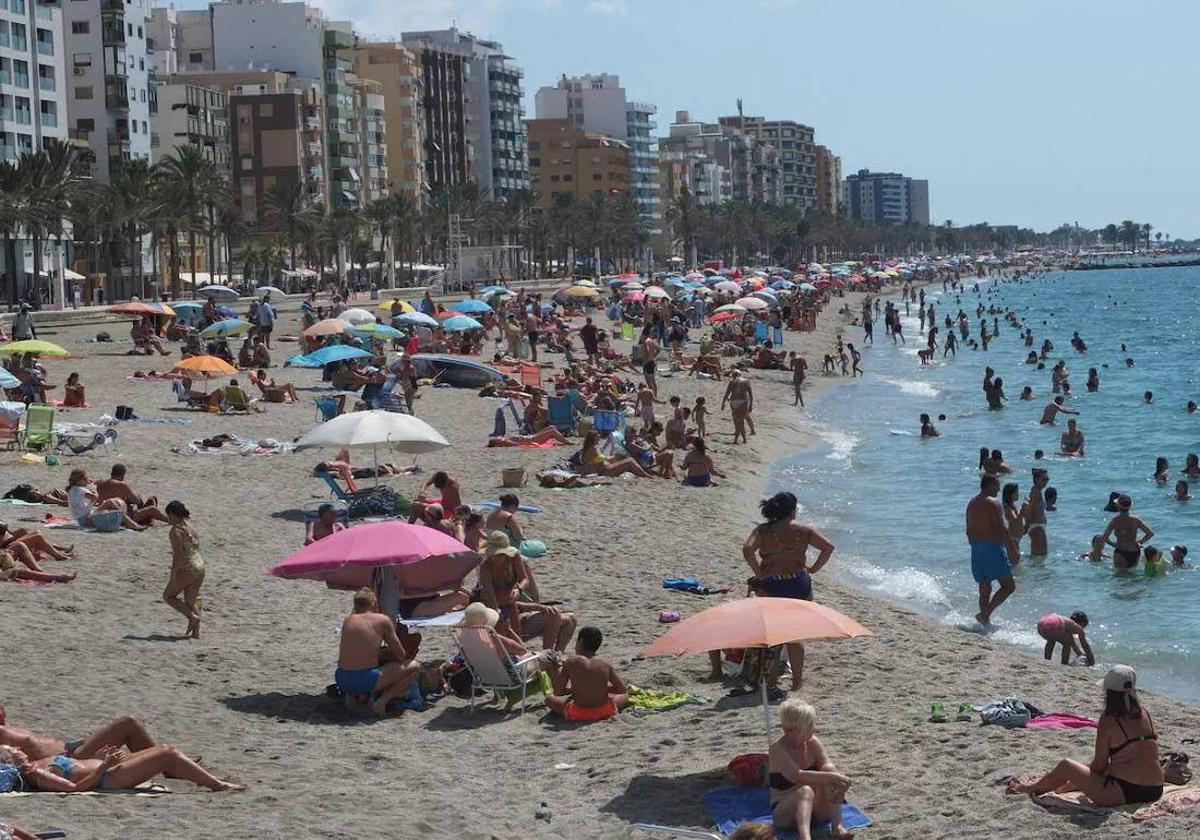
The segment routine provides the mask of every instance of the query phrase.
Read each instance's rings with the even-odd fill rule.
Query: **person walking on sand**
[[[966,508],[966,535],[971,548],[971,564],[973,577],[978,585],[980,610],[975,619],[982,625],[989,626],[993,612],[1016,590],[1011,563],[1019,563],[1019,550],[1008,529],[998,497],[1000,482],[995,476],[986,475],[981,478],[980,493],[969,502]],[[999,590],[993,596],[992,584],[999,581]]]
[[[643,332],[641,341],[643,366],[642,370],[645,383],[649,388],[656,400],[658,396],[656,377],[657,367],[657,358],[660,348],[658,341],[652,335],[650,329],[646,328]]]
[[[1113,560],[1116,570],[1129,570],[1136,566],[1141,556],[1143,546],[1153,538],[1154,532],[1143,520],[1130,514],[1132,503],[1131,497],[1123,493],[1118,496],[1116,501],[1118,513],[1110,522],[1102,535],[1103,542],[1114,547]]]
[[[793,406],[798,405],[804,407],[802,388],[806,375],[807,363],[805,358],[797,355],[795,351],[789,352],[789,366],[792,372],[792,381],[794,393],[794,401]]]
[[[200,638],[200,619],[199,592],[205,576],[205,565],[199,550],[197,533],[189,521],[190,511],[178,500],[168,503],[166,513],[170,526],[169,537],[172,555],[172,561],[170,577],[162,596],[163,601],[188,619],[186,638]]]
[[[397,634],[392,619],[378,611],[378,603],[373,590],[364,587],[356,592],[353,599],[353,611],[343,622],[339,645],[338,663],[335,673],[335,683],[344,693],[369,696],[371,709],[380,717],[384,716],[389,703],[407,693],[413,681],[420,674],[420,664],[412,660]],[[382,646],[386,646],[391,655],[390,661],[380,665],[380,655]]]
[[[749,381],[743,378],[741,372],[735,368],[728,384],[722,400],[721,408],[723,411],[727,403],[732,413],[734,432],[733,443],[737,443],[739,436],[743,443],[747,443],[746,430],[747,418],[753,407],[753,392]]]

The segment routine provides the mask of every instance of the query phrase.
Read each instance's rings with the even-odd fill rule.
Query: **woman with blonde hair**
[[[830,822],[833,837],[837,840],[848,840],[854,835],[845,830],[841,821],[841,806],[852,781],[838,771],[827,755],[823,745],[815,734],[815,711],[811,705],[797,699],[782,702],[779,710],[783,734],[769,747],[768,760],[770,799],[774,823],[778,828],[793,828],[801,840],[811,840],[812,823]]]

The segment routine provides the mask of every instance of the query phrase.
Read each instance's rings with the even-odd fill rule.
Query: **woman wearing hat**
[[[543,649],[564,651],[573,634],[577,623],[574,616],[556,608],[539,604],[530,593],[537,588],[532,573],[517,548],[511,546],[508,535],[501,531],[492,531],[487,536],[484,561],[479,570],[479,599],[485,605],[499,613],[498,633],[518,642],[523,642],[523,635],[541,633]]]
[[[1149,715],[1139,704],[1136,693],[1136,673],[1132,667],[1117,664],[1107,673],[1101,683],[1106,692],[1105,711],[1099,722],[1093,761],[1087,765],[1067,759],[1061,760],[1054,770],[1031,783],[1013,781],[1008,788],[1009,793],[1028,793],[1036,796],[1051,792],[1083,791],[1096,806],[1105,807],[1156,802],[1162,795],[1164,779],[1158,756],[1157,734]]]

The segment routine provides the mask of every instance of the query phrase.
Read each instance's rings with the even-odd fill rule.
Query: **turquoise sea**
[[[964,505],[978,491],[980,446],[1001,449],[1022,495],[1028,494],[1034,450],[1043,449],[1059,508],[1048,514],[1049,556],[1030,560],[1024,539],[1016,593],[996,612],[994,637],[1042,655],[1034,624],[1046,612],[1086,611],[1092,623],[1088,632],[1100,666],[1123,661],[1139,668],[1145,686],[1192,702],[1200,699],[1200,483],[1192,482],[1195,501],[1177,502],[1169,497],[1188,452],[1200,452],[1200,413],[1188,415],[1186,401],[1200,399],[1197,369],[1200,352],[1197,300],[1200,267],[1052,273],[1022,283],[983,281],[975,293],[969,280],[960,301],[977,338],[977,303],[1013,309],[1034,331],[1036,350],[1047,337],[1055,346],[1042,371],[1024,363],[1028,348],[1000,314],[1000,336],[985,353],[960,346],[958,355],[921,368],[915,353],[924,345],[915,303],[903,321],[907,345],[895,346],[876,320],[876,344],[863,347],[864,377],[828,390],[803,410],[821,443],[775,465],[770,490],[790,489],[800,497],[803,520],[824,532],[838,547],[828,571],[874,593],[959,628],[972,625],[977,606],[964,529]],[[1191,546],[1188,567],[1157,578],[1115,572],[1111,563],[1095,564],[1077,558],[1110,520],[1103,508],[1112,489],[1130,493],[1137,513],[1157,532],[1151,543],[1166,551],[1175,543]],[[1055,457],[1066,416],[1053,428],[1038,425],[1043,408],[1050,398],[1050,368],[1057,359],[1066,360],[1072,388],[1067,406],[1080,411],[1080,427],[1087,437],[1086,458]],[[985,365],[1002,377],[1008,402],[1002,411],[988,411],[981,387]],[[960,308],[954,293],[943,294],[940,284],[926,288],[940,321]],[[1172,481],[1161,488],[1151,480],[1157,455],[1169,458]],[[922,440],[918,435],[920,412],[930,413],[943,436]],[[1088,367],[1099,370],[1100,392],[1085,392]],[[1089,347],[1079,354],[1069,342],[1076,329]],[[862,348],[860,327],[849,327],[845,338]],[[1032,402],[1017,399],[1026,384],[1038,395]],[[1136,366],[1126,368],[1123,342]],[[1146,389],[1155,393],[1152,405],[1142,402]]]

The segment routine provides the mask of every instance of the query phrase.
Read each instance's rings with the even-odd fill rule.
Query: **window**
[[[253,157],[247,155],[241,157],[240,168],[243,170],[249,170],[253,169]],[[251,193],[253,193],[253,180],[247,181],[243,179],[242,186],[243,195],[246,191],[246,186],[249,182],[251,189]]]
[[[27,88],[30,86],[29,77],[29,67],[28,62],[22,60],[14,59],[12,63],[13,65],[13,84],[18,87]]]
[[[74,67],[90,67],[92,63],[92,58],[90,53],[75,53],[72,58]]]
[[[18,51],[24,51],[28,49],[27,38],[27,27],[23,24],[13,22],[11,25],[11,45],[13,50]]]
[[[11,95],[0,94],[0,120],[7,121],[13,119],[13,99]]]
[[[189,52],[188,57],[188,64],[198,64],[203,63],[204,59],[202,52]]]
[[[529,141],[528,146],[528,150],[531,152],[535,152],[540,151],[540,142],[536,141]]]
[[[38,64],[39,88],[41,91],[52,92],[56,90],[56,80],[53,66]]]
[[[72,34],[89,34],[90,30],[90,21],[82,20],[84,21],[72,21],[71,28]]]
[[[82,132],[90,132],[95,130],[95,123],[94,119],[88,118],[79,118],[76,123],[77,129]]]
[[[18,96],[15,99],[16,121],[19,124],[25,124],[27,125],[32,123],[32,118],[30,106],[30,98]]]
[[[530,157],[529,160],[529,167],[541,167],[541,158]]]
[[[138,133],[138,121],[134,119],[131,123],[131,133]]]
[[[273,103],[265,103],[258,106],[258,117],[273,118]]]
[[[43,100],[40,103],[40,117],[41,125],[47,127],[57,127],[58,123],[57,116],[57,109],[56,105],[53,101]]]
[[[550,176],[550,180],[552,183],[556,183],[560,181],[560,179],[559,175],[553,174]]]
[[[11,69],[9,59],[0,57],[0,84],[7,84],[11,83]]]
[[[140,57],[139,58],[139,69],[141,70],[145,70],[144,58]]]
[[[0,20],[0,47],[8,47],[10,43],[9,28],[8,21]]]
[[[146,101],[146,89],[139,89],[139,99],[142,103]]]
[[[593,181],[601,181],[602,179],[602,174],[600,173],[593,173],[592,177]]]
[[[561,177],[563,182],[573,182],[573,176],[569,174],[565,174]]]
[[[148,134],[148,127],[147,122],[143,120],[142,123],[142,133],[144,134]]]
[[[127,37],[133,37],[134,32],[134,28],[132,22],[127,25]]]
[[[94,97],[94,91],[92,86],[80,86],[74,88],[74,99],[79,100],[92,100]]]
[[[38,28],[36,32],[37,50],[39,54],[49,56],[54,56],[54,47],[53,36],[50,30]]]
[[[143,28],[140,24],[137,27],[137,37],[142,39],[143,35]]]
[[[24,14],[26,10],[25,0],[9,0],[9,7],[12,12],[16,14]]]

